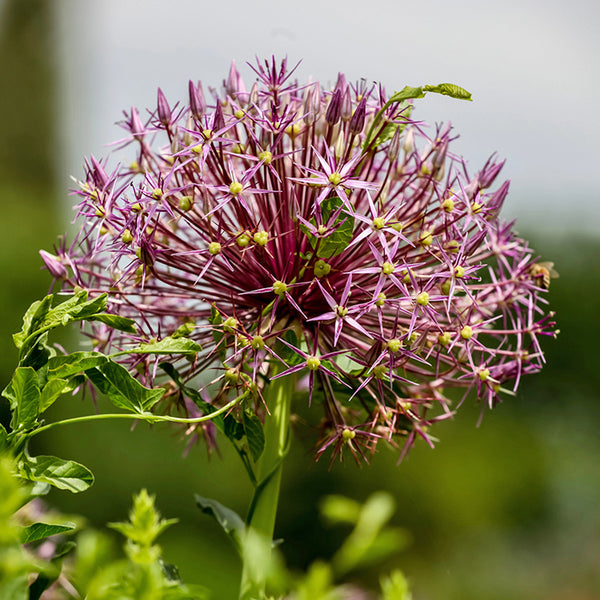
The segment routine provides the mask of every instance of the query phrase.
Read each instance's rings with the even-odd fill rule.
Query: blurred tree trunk
[[[9,335],[20,329],[23,312],[32,302],[47,292],[50,282],[47,273],[40,271],[41,261],[38,252],[39,247],[51,247],[58,229],[56,224],[57,191],[56,186],[57,122],[56,77],[57,71],[54,32],[54,2],[43,0],[3,0],[0,12],[0,271],[3,275],[0,290],[0,351],[0,384],[3,389],[15,366],[16,353]],[[0,418],[6,417],[6,406],[3,414],[0,405]]]
[[[54,157],[56,150],[55,144],[56,114],[56,70],[53,31],[53,3],[46,0],[6,0],[0,23],[0,79],[2,86],[0,97],[0,112],[2,124],[0,131],[0,181],[7,183],[12,180],[18,183],[38,184],[42,187],[53,186],[56,174]]]

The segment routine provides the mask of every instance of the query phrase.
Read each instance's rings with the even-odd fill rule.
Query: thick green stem
[[[270,414],[267,416],[264,429],[265,439],[265,447],[258,465],[258,480],[247,518],[246,539],[244,546],[242,579],[240,594],[240,600],[254,600],[260,598],[264,592],[271,553],[282,471],[282,463],[289,447],[289,431],[291,399],[294,387],[294,376],[272,380],[266,390],[265,399]]]

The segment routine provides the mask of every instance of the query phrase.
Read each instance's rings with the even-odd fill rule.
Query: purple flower
[[[325,416],[318,452],[349,447],[357,457],[381,439],[410,446],[418,436],[431,443],[427,427],[452,415],[452,402],[471,389],[491,407],[505,390],[513,394],[522,375],[540,370],[544,360],[538,337],[554,333],[539,275],[531,275],[537,256],[498,216],[509,183],[491,189],[504,162],[491,159],[472,176],[463,160],[451,153],[451,127],[439,127],[428,137],[422,125],[409,119],[410,101],[390,102],[382,86],[350,85],[341,74],[333,90],[292,80],[285,61],[270,60],[252,67],[258,78],[249,93],[234,65],[212,107],[205,99],[200,84],[189,83],[189,105],[173,110],[159,89],[157,108],[145,124],[135,108],[125,115],[126,145],[131,151],[131,164],[110,169],[92,158],[78,190],[81,227],[75,244],[58,257],[43,253],[44,262],[66,290],[84,286],[92,294],[107,292],[113,311],[137,320],[138,335],[112,333],[109,344],[120,352],[144,340],[166,337],[186,323],[203,350],[194,362],[177,362],[183,378],[189,381],[207,369],[216,370],[204,392],[219,406],[244,387],[255,394],[257,411],[262,412],[261,390],[266,378],[308,375],[312,404],[322,404]],[[155,362],[135,357],[130,359],[145,384],[154,382]]]

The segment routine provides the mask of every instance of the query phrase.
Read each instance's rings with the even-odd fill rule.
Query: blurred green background
[[[364,501],[373,490],[388,489],[399,503],[395,523],[409,530],[413,543],[387,567],[401,567],[411,580],[416,600],[504,600],[511,598],[578,600],[600,599],[600,435],[600,367],[596,352],[600,334],[600,240],[582,238],[578,231],[556,238],[532,229],[521,232],[545,259],[554,261],[561,278],[553,282],[549,297],[561,330],[558,341],[544,340],[549,365],[542,374],[524,379],[519,395],[486,415],[478,429],[479,407],[467,401],[454,421],[442,424],[435,432],[441,440],[434,451],[419,443],[405,462],[396,467],[396,454],[382,448],[370,467],[357,468],[350,460],[329,470],[327,462],[313,464],[310,452],[315,433],[299,424],[285,472],[276,535],[285,540],[283,551],[288,564],[301,569],[317,557],[330,557],[343,532],[323,528],[316,509],[321,496],[334,492]],[[57,154],[56,102],[58,96],[50,1],[32,0],[25,2],[4,2],[0,34],[0,119],[0,268],[4,278],[0,293],[0,372],[2,383],[10,378],[16,355],[9,336],[19,328],[22,315],[31,302],[47,293],[51,279],[40,269],[39,248],[49,249],[66,227],[63,192],[56,183],[60,160]],[[192,493],[213,497],[244,515],[250,494],[242,466],[223,443],[221,456],[208,457],[200,445],[184,459],[181,431],[159,426],[90,423],[51,431],[37,439],[35,453],[51,453],[83,462],[96,474],[96,484],[82,495],[52,492],[48,500],[63,511],[83,514],[93,527],[102,528],[107,521],[124,520],[133,493],[144,487],[156,495],[163,515],[180,519],[162,538],[165,559],[178,564],[185,582],[202,582],[215,589],[215,598],[236,597],[240,567],[236,555],[214,523],[195,508]],[[93,410],[90,400],[64,399],[52,416],[84,414]],[[359,573],[365,581],[375,580],[378,573]]]

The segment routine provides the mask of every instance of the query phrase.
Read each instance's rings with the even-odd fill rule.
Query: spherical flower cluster
[[[203,347],[193,362],[178,362],[183,379],[189,381],[205,370],[212,372],[202,392],[214,406],[221,406],[241,390],[252,391],[255,411],[262,412],[261,392],[270,379],[295,376],[308,392],[306,402],[323,407],[322,435],[316,452],[349,448],[354,456],[365,456],[381,438],[410,447],[418,435],[430,443],[429,426],[452,415],[454,406],[469,389],[491,407],[503,391],[514,392],[522,375],[538,371],[544,362],[538,336],[553,333],[552,315],[542,311],[544,288],[532,250],[498,216],[509,182],[493,187],[503,163],[491,159],[474,175],[450,149],[451,127],[437,127],[430,137],[411,116],[413,94],[387,96],[382,85],[350,84],[341,73],[332,89],[293,80],[284,60],[280,65],[273,59],[253,66],[257,79],[249,92],[233,65],[221,95],[211,89],[212,101],[206,100],[200,83],[189,82],[189,105],[170,105],[159,88],[157,107],[145,117],[132,107],[122,124],[128,134],[119,147],[133,151],[126,166],[90,159],[78,191],[81,228],[75,243],[43,258],[64,289],[85,288],[92,294],[108,292],[112,312],[136,319],[138,335],[95,330],[96,345],[121,350],[170,335],[187,335]],[[155,360],[135,355],[128,359],[144,383],[152,383],[158,371]]]

